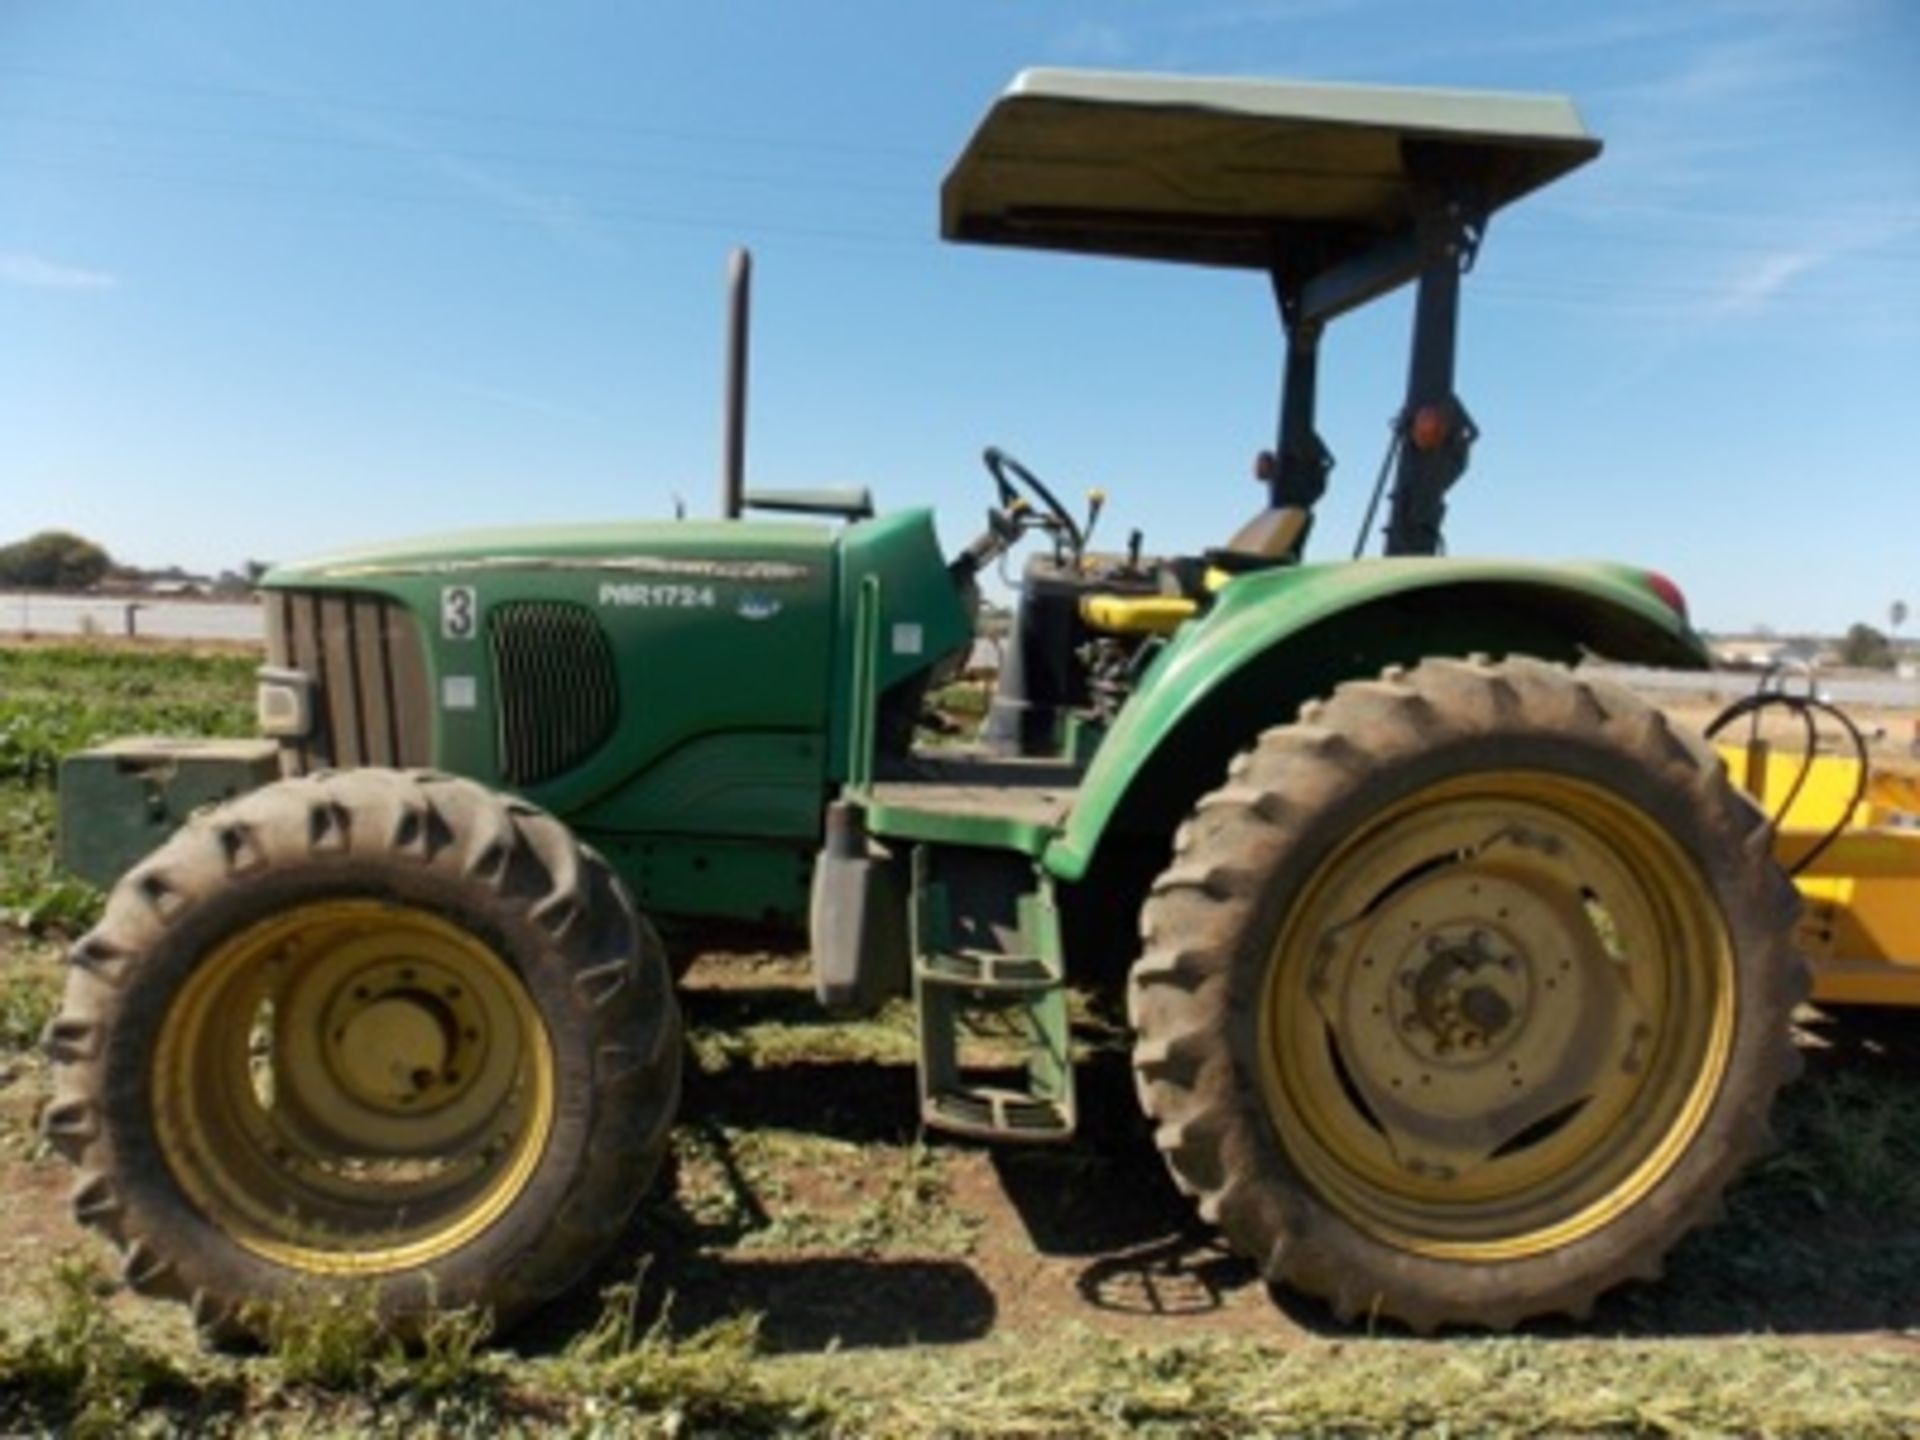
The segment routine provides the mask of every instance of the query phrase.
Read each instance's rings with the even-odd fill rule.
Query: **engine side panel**
[[[323,561],[276,572],[267,587],[296,623],[274,641],[274,663],[301,669],[322,687],[325,725],[304,764],[428,763],[526,794],[565,815],[603,800],[682,746],[714,734],[744,731],[816,735],[825,727],[835,561],[832,534],[824,525],[686,524],[610,527],[590,537],[567,531],[440,543]],[[377,710],[356,727],[342,723],[349,688]],[[796,746],[794,763],[818,776],[818,761]],[[392,670],[417,678],[398,686],[375,683]]]

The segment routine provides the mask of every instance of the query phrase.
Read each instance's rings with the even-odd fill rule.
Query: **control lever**
[[[1083,526],[1080,538],[1081,556],[1083,558],[1092,541],[1093,535],[1107,498],[1105,491],[1099,488],[1092,488],[1088,493],[1088,507],[1087,518]]]

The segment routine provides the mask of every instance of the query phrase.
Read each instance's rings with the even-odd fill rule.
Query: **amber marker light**
[[[1415,414],[1411,429],[1412,442],[1417,449],[1428,451],[1437,449],[1446,442],[1452,429],[1449,413],[1445,407],[1436,405],[1422,406]]]

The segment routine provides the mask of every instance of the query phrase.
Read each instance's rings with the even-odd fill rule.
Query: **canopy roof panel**
[[[1564,97],[1053,70],[1023,71],[984,119],[942,187],[942,235],[951,240],[1316,274],[1412,230],[1419,188],[1435,185],[1489,213],[1590,160],[1602,148]]]

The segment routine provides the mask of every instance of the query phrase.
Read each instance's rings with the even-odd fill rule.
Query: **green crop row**
[[[244,654],[202,654],[175,648],[132,649],[94,644],[0,648],[0,921],[35,933],[76,933],[96,915],[100,898],[90,887],[61,872],[54,858],[55,812],[54,786],[62,757],[113,738],[135,735],[234,736],[251,733],[255,657]]]

